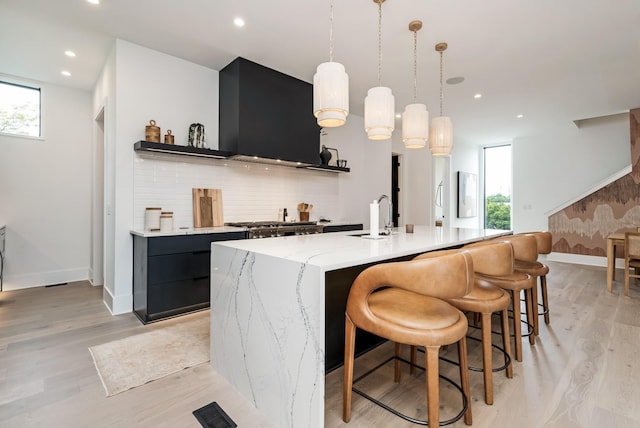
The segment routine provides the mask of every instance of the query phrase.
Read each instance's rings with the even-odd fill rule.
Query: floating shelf
[[[204,157],[222,159],[227,158],[233,154],[226,151],[215,150],[204,148],[158,143],[140,140],[134,144],[134,151],[142,151],[159,152],[199,157]]]
[[[350,172],[350,168],[346,167],[340,167],[329,165],[325,165],[320,164],[316,165],[311,165],[298,167],[301,168],[315,170],[322,171],[338,173],[345,172]]]
[[[252,156],[240,156],[228,151],[216,150],[186,146],[158,143],[141,140],[134,144],[134,150],[140,152],[157,152],[185,156],[190,156],[221,159],[226,159],[250,162],[280,165],[285,166],[295,166],[298,168],[337,173],[350,172],[350,168],[319,164],[315,165],[294,165],[294,162],[287,162],[285,161],[279,162],[275,160],[261,158],[255,161]]]

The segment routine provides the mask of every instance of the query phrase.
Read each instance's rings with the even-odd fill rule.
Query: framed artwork
[[[478,188],[477,175],[475,174],[458,171],[458,207],[457,214],[458,218],[462,218],[477,217],[477,196]]]

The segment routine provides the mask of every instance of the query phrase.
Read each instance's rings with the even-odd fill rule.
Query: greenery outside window
[[[501,145],[497,146],[484,147],[484,227],[487,229],[510,230],[511,226],[512,203],[511,202],[511,183],[512,179],[511,164],[511,145]]]
[[[24,85],[0,80],[0,134],[28,137],[41,137],[41,89],[38,87]]]

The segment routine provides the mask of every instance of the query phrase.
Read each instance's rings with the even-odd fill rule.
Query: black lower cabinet
[[[376,263],[361,265],[325,272],[325,373],[328,373],[342,366],[344,361],[345,325],[345,317],[346,305],[352,284],[356,278],[362,271]],[[385,339],[357,328],[355,347],[355,357],[362,355],[385,341]],[[394,262],[412,260],[413,255],[386,260],[385,262]]]
[[[246,239],[247,231],[235,232],[157,237],[141,237],[134,234],[134,251],[133,296],[134,312],[143,323],[147,323],[210,307],[210,250],[211,242],[217,241]]]

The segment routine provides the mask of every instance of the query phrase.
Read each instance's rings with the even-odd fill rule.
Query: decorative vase
[[[321,164],[324,165],[328,165],[330,160],[331,160],[332,156],[331,152],[327,149],[325,145],[322,145],[322,150],[320,153]]]

